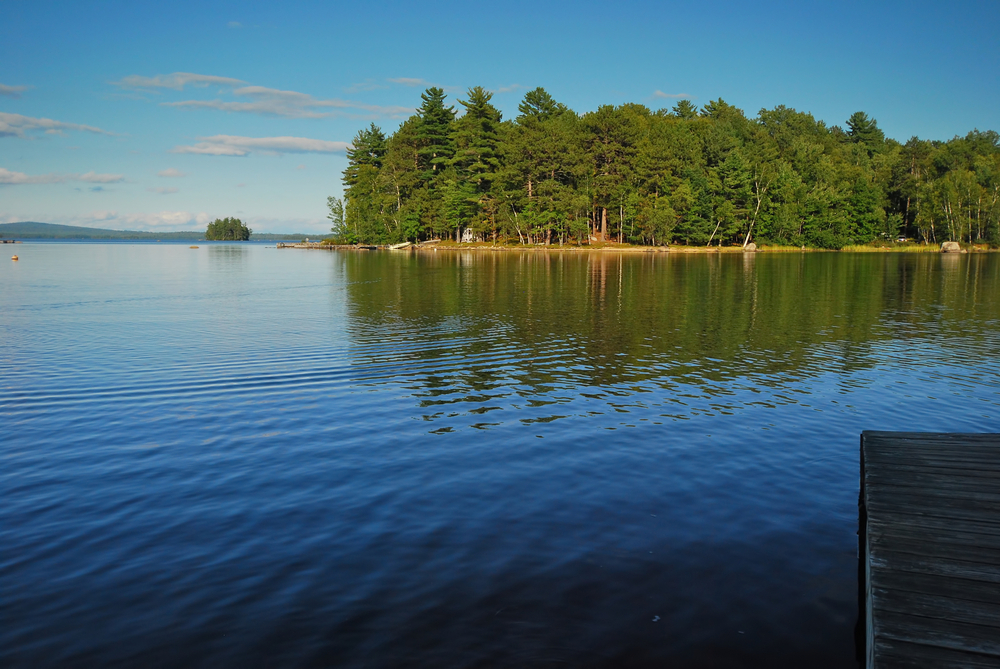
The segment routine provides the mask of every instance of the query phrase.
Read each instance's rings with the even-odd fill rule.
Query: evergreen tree
[[[518,108],[520,113],[518,120],[526,118],[533,118],[537,120],[547,120],[557,115],[566,112],[568,108],[564,105],[555,101],[550,94],[540,87],[526,93]]]
[[[344,181],[348,186],[352,186],[357,182],[359,171],[362,166],[369,166],[377,170],[381,167],[382,161],[386,151],[386,138],[381,129],[372,123],[368,129],[363,129],[358,132],[347,151],[348,166],[344,173]]]
[[[882,131],[878,128],[876,120],[868,117],[866,113],[859,111],[851,115],[847,122],[849,136],[852,142],[863,143],[868,146],[870,150],[875,150],[883,144],[885,139]]]
[[[688,120],[696,118],[698,114],[698,110],[696,106],[687,99],[682,99],[677,102],[673,108],[672,113],[676,118]]]
[[[419,120],[416,130],[416,137],[419,144],[418,154],[421,168],[424,172],[423,178],[427,181],[432,181],[441,174],[453,155],[453,147],[451,137],[451,126],[455,117],[454,107],[445,107],[444,102],[445,98],[444,91],[437,87],[430,87],[421,95],[422,105],[416,112]]]

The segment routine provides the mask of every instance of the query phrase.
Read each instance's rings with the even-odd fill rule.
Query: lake
[[[0,664],[7,667],[98,666],[590,667],[854,666],[859,433],[864,430],[1000,432],[1000,254],[627,254],[572,252],[333,252],[218,244],[25,243],[16,247],[20,262],[0,262],[1,465],[0,472]]]

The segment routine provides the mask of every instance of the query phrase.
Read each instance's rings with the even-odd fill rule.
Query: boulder
[[[743,247],[743,251],[746,252],[755,252],[757,251],[757,247],[755,243],[751,242],[750,242]]]
[[[952,241],[946,241],[941,244],[941,249],[940,249],[942,253],[961,253],[962,250],[959,243]]]

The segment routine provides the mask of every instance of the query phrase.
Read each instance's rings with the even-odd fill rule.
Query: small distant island
[[[211,241],[249,241],[253,231],[239,219],[228,217],[224,219],[217,219],[208,225],[205,235],[205,239]]]
[[[17,222],[0,224],[0,239],[91,240],[199,241],[217,239],[208,236],[208,231],[182,231],[170,232],[126,231],[54,224],[38,222]],[[242,231],[239,240],[252,241],[301,240],[316,234],[298,233],[254,233],[240,222],[241,227],[246,230],[246,236],[242,238]],[[232,240],[236,237],[217,237],[221,240]],[[217,219],[216,223],[221,220],[238,221],[240,219]]]

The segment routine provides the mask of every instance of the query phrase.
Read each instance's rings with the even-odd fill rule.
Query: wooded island
[[[1000,244],[1000,134],[976,130],[946,142],[911,139],[904,144],[885,137],[874,119],[858,111],[847,120],[846,130],[784,106],[761,110],[755,119],[720,99],[698,108],[685,98],[672,108],[653,111],[641,104],[607,105],[580,116],[539,88],[526,93],[515,119],[504,121],[486,89],[474,87],[459,101],[463,114],[446,105],[443,89],[430,87],[421,95],[422,106],[389,137],[375,124],[357,133],[348,152],[344,199],[328,198],[335,242],[385,244],[441,237],[464,241],[520,242],[525,244],[611,241],[637,244],[744,245],[749,242],[830,248],[901,238],[936,244],[945,241]]]

